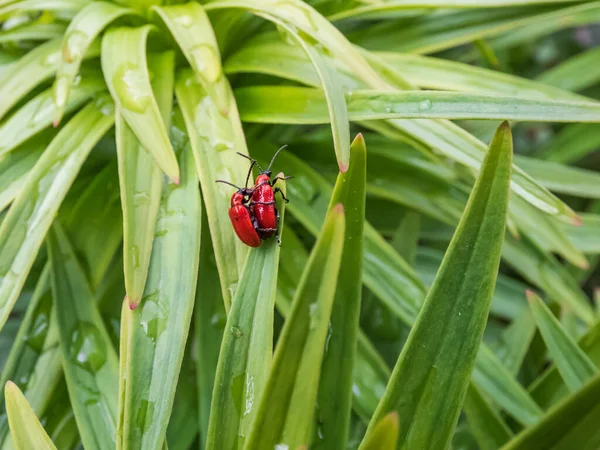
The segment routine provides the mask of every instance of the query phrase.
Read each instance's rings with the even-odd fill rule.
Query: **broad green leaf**
[[[179,170],[174,152],[151,85],[149,70],[146,55],[146,43],[149,33],[153,30],[153,26],[149,25],[137,28],[112,28],[104,36],[102,40],[102,68],[106,83],[121,115],[146,150],[153,156],[158,167],[172,179],[175,183],[179,183]]]
[[[518,316],[503,331],[498,341],[494,347],[495,352],[504,365],[511,373],[514,377],[518,374],[535,335],[536,329],[535,321],[530,309],[523,308]]]
[[[67,123],[52,141],[29,174],[24,185],[12,205],[0,228],[0,324],[4,323],[23,285],[43,240],[64,197],[91,149],[113,124],[113,106],[105,97],[101,97],[94,103],[90,103]]]
[[[14,380],[24,392],[35,413],[42,417],[50,403],[50,393],[58,383],[62,371],[58,347],[58,329],[51,323],[51,313],[53,306],[52,296],[50,290],[50,265],[48,264],[44,269],[38,281],[32,298],[3,370],[0,383],[5,384],[9,380]],[[0,417],[0,439],[3,449],[10,445],[9,433],[6,413],[4,409],[4,399],[0,395],[0,404],[2,404],[2,413]]]
[[[385,393],[370,423],[367,436],[373,432],[374,424],[390,411],[398,411],[402,426],[399,441],[400,446],[444,448],[448,445],[457,422],[486,322],[498,268],[506,221],[512,152],[512,137],[508,124],[504,123],[497,131],[460,223],[448,249],[441,267],[401,353]]]
[[[67,101],[70,97],[71,88],[77,83],[76,79],[81,63],[91,44],[106,26],[118,18],[128,14],[133,14],[135,11],[104,1],[92,1],[85,6],[70,22],[62,40],[62,57],[58,64],[56,79],[53,86],[53,99],[55,106],[53,117],[55,124],[59,123],[66,110]]]
[[[123,253],[126,293],[131,309],[137,307],[143,294],[147,276],[155,229],[156,219],[160,202],[162,186],[162,174],[151,155],[143,146],[125,120],[123,109],[119,108],[116,115],[116,138],[121,198],[123,210]],[[173,94],[175,57],[171,51],[160,54],[147,54],[148,68],[154,75],[152,87],[163,122],[167,127],[170,121]]]
[[[441,91],[409,91],[391,92],[364,90],[354,90],[346,94],[349,119],[355,121],[414,118],[419,119],[502,119],[534,122],[538,121],[561,122],[600,122],[600,104],[591,102],[568,102],[552,100],[534,100],[512,97]],[[302,87],[282,86],[253,86],[236,89],[236,98],[240,107],[242,120],[250,122],[265,123],[313,124],[327,123],[329,119],[326,100],[321,90]]]
[[[294,299],[292,310],[280,335],[265,391],[261,399],[253,426],[245,446],[246,450],[273,448],[277,445],[284,445],[291,448],[309,444],[319,381],[320,369],[329,327],[329,322],[343,250],[345,221],[342,205],[333,207],[326,219],[321,233],[314,247]]]
[[[55,446],[39,421],[30,405],[21,391],[12,381],[8,381],[5,386],[6,406],[12,435],[17,450],[39,449],[40,450],[56,450]]]
[[[73,14],[84,7],[86,3],[84,0],[24,0],[20,1],[16,1],[11,4],[4,5],[0,5],[0,20],[3,20],[14,14],[21,14],[29,12],[44,11],[53,11]]]
[[[215,181],[222,180],[240,185],[246,180],[249,162],[235,153],[247,154],[245,139],[241,126],[234,97],[226,79],[221,80],[228,85],[225,90],[229,113],[227,117],[223,116],[216,105],[204,90],[191,71],[179,71],[176,86],[176,96],[181,108],[193,151],[197,170],[200,181],[211,233],[215,257],[219,273],[225,307],[228,310],[238,282],[248,249],[235,235],[228,214],[228,208],[233,191],[231,187]]]
[[[19,193],[24,185],[28,174],[40,157],[44,149],[44,144],[40,142],[23,143],[22,147],[12,152],[0,160],[0,211],[10,204]]]
[[[111,448],[115,446],[115,438],[117,414],[118,376],[118,362],[117,355],[111,344],[110,338],[94,301],[94,296],[85,275],[61,226],[55,224],[48,236],[48,248],[52,269],[52,287],[53,297],[56,303],[56,322],[58,326],[63,369],[81,438],[86,448]]]
[[[470,427],[477,442],[482,450],[496,450],[510,440],[513,434],[501,417],[491,406],[486,400],[478,388],[472,384],[468,388],[463,407]]]
[[[595,63],[600,56],[600,49],[596,48],[592,48],[584,52],[570,58],[538,76],[537,80],[559,88],[575,92],[583,90],[596,84],[600,81],[600,71]]]
[[[567,166],[556,162],[546,161],[530,158],[523,156],[517,156],[516,161],[521,168],[543,185],[554,192],[586,198],[592,198],[596,199],[600,198],[600,175],[596,172],[589,170]]]
[[[228,316],[221,346],[214,385],[206,449],[242,448],[256,416],[259,403],[265,389],[272,361],[274,309],[279,259],[279,246],[274,238],[262,243],[260,247],[250,248]],[[283,225],[284,201],[278,195],[276,207],[281,214],[279,228]],[[280,186],[285,196],[285,182]]]
[[[584,157],[593,152],[600,146],[600,124],[573,124],[565,126],[559,133],[554,135],[550,141],[537,152],[538,156],[549,161],[566,164],[572,163],[584,158]]]
[[[399,423],[398,412],[391,412],[378,422],[375,426],[371,434],[367,437],[365,442],[360,446],[364,450],[392,450],[396,449],[397,445],[400,424]]]
[[[533,426],[525,429],[501,449],[505,450],[518,450],[589,449],[597,448],[600,443],[600,431],[597,424],[600,419],[600,375],[596,374],[582,389],[563,400],[548,411],[540,422]]]
[[[354,365],[357,346],[362,289],[363,240],[365,217],[366,169],[367,150],[363,136],[358,134],[350,147],[350,158],[348,170],[338,175],[329,206],[330,211],[338,204],[342,204],[345,212],[346,224],[342,257],[326,343],[326,350],[323,358],[317,398],[316,424],[312,448],[329,450],[346,448],[351,413]]]
[[[40,131],[50,126],[56,110],[51,91],[46,90],[35,97],[20,108],[3,123],[0,127],[0,142],[4,143],[0,150],[0,156],[1,156],[11,151],[31,137]],[[92,96],[104,88],[101,79],[88,77],[74,88],[68,103],[65,104],[65,111],[70,112],[77,109]]]
[[[26,25],[0,32],[0,43],[4,44],[10,42],[34,40],[44,41],[60,37],[65,33],[65,26],[60,23],[30,23],[32,24]]]
[[[226,319],[226,315],[219,280],[219,276],[214,256],[210,233],[202,232],[201,239],[199,270],[195,304],[194,321],[197,382],[198,386],[198,413],[201,448],[206,448],[206,444],[211,407],[212,395],[219,355]],[[208,230],[207,214],[203,214],[202,229]]]
[[[218,107],[220,113],[224,116],[229,115],[229,90],[227,82],[224,78],[218,46],[213,29],[205,12],[200,4],[193,2],[187,4],[164,6],[156,6],[152,8],[160,17],[174,37],[204,89]]]
[[[198,428],[199,424],[197,410],[197,398],[196,391],[197,383],[195,369],[195,362],[193,358],[190,339],[184,357],[175,395],[172,412],[167,430],[168,450],[189,450],[196,440],[198,433]]]
[[[582,213],[581,216],[582,224],[578,227],[569,226],[566,224],[560,224],[566,234],[576,247],[585,253],[592,254],[600,254],[600,215],[592,213]]]
[[[415,267],[417,252],[420,223],[420,215],[414,212],[408,211],[403,218],[392,240],[392,244],[396,250],[407,262],[411,267]]]
[[[163,180],[162,196],[155,231],[148,276],[140,306],[133,311],[123,307],[122,322],[126,323],[121,339],[122,354],[119,417],[117,449],[162,449],[175,394],[175,390],[184,354],[193,308],[197,277],[200,244],[201,208],[200,196],[191,147],[188,142],[183,149],[178,149],[182,177],[181,184],[177,185],[167,179]]]
[[[532,292],[528,290],[528,300],[539,329],[548,349],[550,355],[554,361],[566,384],[572,392],[578,390],[594,376],[598,371],[595,365],[585,354],[565,331],[552,313],[539,297]]]
[[[415,120],[389,120],[386,125],[384,134],[396,141],[405,141],[410,140],[413,144],[429,148],[473,169],[478,172],[482,160],[487,148],[485,144],[454,124],[440,120],[433,121]],[[513,167],[512,189],[531,204],[548,213],[570,221],[577,220],[576,216],[570,208],[537,183],[517,167]],[[303,78],[308,69],[300,70],[296,55],[292,58],[293,64],[288,64],[289,59],[282,56],[261,60],[262,72],[299,81],[308,85],[317,86],[311,78]],[[353,75],[358,83],[363,82],[360,87],[368,87],[381,90],[385,89],[385,82],[379,77],[375,80],[354,70]],[[377,56],[371,53],[370,62],[377,62]],[[387,65],[387,72],[394,72],[394,67]],[[374,121],[363,125],[373,127]],[[400,90],[404,86],[397,86]]]

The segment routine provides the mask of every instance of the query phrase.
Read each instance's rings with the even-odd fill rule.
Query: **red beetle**
[[[284,145],[275,153],[266,171],[263,169],[256,179],[255,185],[251,190],[251,200],[249,204],[252,214],[256,220],[258,226],[256,230],[259,236],[264,240],[269,238],[278,232],[279,214],[275,206],[275,194],[279,192],[286,203],[289,201],[282,192],[280,188],[273,188],[278,180],[285,180],[293,178],[292,176],[280,177],[276,177],[271,182],[271,177],[272,173],[271,168],[274,161],[278,154],[288,146]],[[252,161],[252,165],[259,163],[244,154],[238,153],[242,156]],[[280,243],[279,236],[277,233],[276,240]]]
[[[250,167],[246,181],[246,187],[241,188],[227,181],[221,180],[215,180],[218,182],[230,185],[238,189],[231,197],[230,208],[228,212],[233,227],[238,237],[242,242],[251,247],[259,247],[262,240],[257,231],[258,225],[248,205],[249,199],[253,192],[253,189],[248,189],[247,187],[251,172],[255,162],[253,162]]]

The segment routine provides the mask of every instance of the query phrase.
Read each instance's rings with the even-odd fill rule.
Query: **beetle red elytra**
[[[287,146],[283,145],[274,155],[267,169],[263,170],[254,159],[238,152],[239,155],[251,161],[245,187],[241,188],[227,181],[221,180],[215,181],[230,185],[238,189],[232,196],[230,204],[229,215],[235,232],[240,240],[250,247],[259,247],[262,241],[271,238],[274,234],[280,246],[278,229],[279,223],[279,213],[275,206],[275,194],[280,193],[285,202],[289,202],[279,187],[273,188],[277,181],[291,179],[291,176],[271,178],[272,173],[271,168],[276,156]],[[248,188],[248,183],[254,165],[258,165],[261,170],[252,188]]]

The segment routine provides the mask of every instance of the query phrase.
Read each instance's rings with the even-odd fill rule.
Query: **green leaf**
[[[52,141],[29,174],[25,183],[10,209],[0,228],[0,324],[4,324],[23,285],[44,238],[60,205],[70,186],[91,149],[113,124],[112,105],[102,96],[97,102],[88,105],[69,121]]]
[[[91,44],[106,26],[118,18],[128,14],[134,14],[134,11],[105,1],[94,1],[89,3],[71,20],[62,40],[62,57],[58,65],[56,77],[53,87],[53,98],[56,108],[53,116],[55,125],[59,123],[66,110],[67,101],[70,97],[71,88],[76,84],[76,79],[81,63]]]
[[[245,140],[234,99],[228,84],[226,90],[229,113],[227,117],[223,116],[216,105],[203,89],[191,71],[179,71],[176,86],[176,95],[185,120],[185,127],[190,138],[208,217],[217,266],[219,271],[224,303],[228,310],[239,279],[248,249],[236,236],[231,225],[226,205],[230,203],[233,188],[215,181],[222,180],[239,185],[245,182],[249,162],[235,153],[233,149],[247,155]],[[224,77],[222,83],[228,83]]]
[[[31,407],[17,385],[10,381],[8,381],[5,386],[6,406],[12,435],[17,450],[26,450],[30,449],[49,450],[56,449],[50,438],[40,423]]]
[[[337,204],[342,204],[346,213],[346,227],[342,257],[326,343],[326,350],[323,359],[317,399],[316,422],[316,432],[312,448],[329,450],[338,449],[345,450],[349,428],[352,402],[353,374],[357,344],[362,288],[363,239],[365,218],[366,168],[367,150],[363,136],[358,134],[350,147],[350,162],[347,172],[339,173],[330,202],[329,211],[333,210]]]
[[[566,224],[560,224],[561,227],[575,247],[588,254],[600,254],[600,215],[591,213],[581,213],[582,224],[578,227],[569,226]]]
[[[184,354],[194,303],[200,245],[201,204],[191,147],[187,143],[179,153],[182,178],[180,186],[164,179],[160,208],[156,224],[148,277],[140,306],[133,311],[123,307],[121,345],[122,351],[119,417],[117,449],[160,449],[163,445],[175,394],[175,390]]]
[[[61,226],[55,224],[48,236],[48,249],[52,267],[52,290],[56,305],[56,321],[59,331],[59,339],[62,356],[63,369],[81,438],[86,448],[111,448],[115,446],[117,413],[118,377],[118,360],[107,331],[94,301],[94,297],[85,275]]]
[[[512,154],[512,138],[508,124],[504,123],[497,131],[460,223],[452,240],[437,276],[399,358],[386,391],[370,423],[367,436],[373,432],[374,424],[392,409],[398,411],[403,426],[400,432],[399,444],[410,447],[446,447],[449,443],[458,418],[486,321],[499,263],[502,243],[505,230]]]
[[[369,435],[361,446],[362,450],[392,450],[396,449],[397,445],[400,424],[399,423],[398,413],[394,411],[388,414],[376,424],[371,434]]]
[[[28,174],[37,162],[43,152],[45,143],[37,142],[26,143],[3,158],[0,162],[0,211],[10,204],[19,193],[25,184],[26,178]]]
[[[0,149],[0,157],[9,152],[43,129],[49,127],[56,111],[51,91],[46,90],[35,97],[20,108],[4,122],[0,128],[0,142],[6,143]],[[88,77],[74,88],[68,103],[65,104],[65,111],[70,112],[78,108],[91,97],[104,88],[104,86],[101,79]]]
[[[559,163],[567,164],[575,162],[583,158],[597,149],[600,145],[600,126],[597,124],[587,124],[574,124],[566,126],[549,141],[547,145],[541,147],[537,154],[542,158]]]
[[[509,326],[504,329],[497,343],[494,347],[496,353],[503,364],[511,373],[514,377],[518,374],[535,335],[536,327],[534,319],[530,309],[523,309],[521,313],[513,320]]]
[[[468,388],[463,407],[470,427],[477,442],[482,450],[496,450],[512,438],[513,434],[497,412],[491,406],[485,399],[477,387],[472,384]]]
[[[206,231],[201,234],[200,260],[195,305],[194,322],[198,395],[198,413],[201,448],[206,448],[206,442],[208,434],[209,419],[211,408],[212,395],[225,322],[227,318],[222,297],[218,271],[216,266],[210,234]],[[207,214],[203,214],[201,229],[208,230]]]
[[[176,158],[151,85],[146,56],[146,43],[149,33],[153,30],[153,26],[148,25],[137,28],[111,28],[104,36],[102,40],[102,68],[106,83],[119,110],[126,122],[143,146],[154,158],[159,168],[165,173],[177,184],[180,176]]]
[[[0,43],[6,44],[5,43],[30,40],[41,41],[49,40],[60,37],[65,33],[65,26],[60,23],[31,23],[31,24],[9,29],[6,31],[0,32]]]
[[[53,308],[53,302],[50,284],[50,266],[48,263],[40,276],[25,316],[20,327],[3,370],[0,383],[5,384],[9,380],[14,380],[20,385],[33,409],[41,418],[50,404],[50,394],[57,384],[62,371],[58,345],[58,329],[51,319],[51,312]],[[3,448],[8,447],[10,439],[6,414],[4,410],[0,416],[0,440]],[[3,393],[0,393],[0,405],[4,404]]]
[[[189,450],[196,440],[198,433],[198,420],[196,383],[195,362],[193,358],[191,346],[189,341],[183,361],[175,395],[172,412],[167,430],[168,450]]]
[[[520,450],[585,449],[597,448],[600,441],[600,431],[597,424],[600,419],[600,375],[596,375],[580,390],[562,401],[550,409],[539,423],[534,426],[525,429],[501,449],[506,450]]]
[[[396,250],[407,262],[411,267],[415,267],[418,243],[420,224],[420,216],[416,212],[408,211],[404,216],[393,238],[392,243],[393,246]]]
[[[600,104],[591,102],[570,102],[551,100],[532,100],[519,97],[506,97],[458,92],[436,91],[411,91],[389,92],[365,90],[354,90],[346,94],[349,119],[355,121],[414,118],[421,119],[502,119],[535,122],[600,122]],[[242,121],[265,123],[311,124],[327,123],[329,119],[326,100],[321,90],[303,87],[281,86],[251,86],[237,89],[235,93],[241,112]]]
[[[125,120],[122,109],[119,109],[116,116],[116,136],[120,186],[124,222],[123,235],[124,241],[123,252],[126,293],[130,307],[134,309],[140,302],[146,282],[162,188],[162,174],[151,155],[145,149]],[[170,120],[173,93],[175,57],[172,51],[159,54],[148,54],[148,68],[154,75],[152,87],[163,122],[166,126]]]
[[[259,403],[265,389],[272,359],[274,308],[279,259],[279,246],[275,239],[269,239],[259,247],[250,249],[228,315],[222,342],[214,385],[207,441],[207,449],[242,448],[245,436],[249,435],[252,424],[256,416]],[[276,206],[281,215],[279,227],[282,227],[285,208],[282,198],[278,198]],[[285,182],[280,186],[285,196]]]
[[[600,49],[596,48],[592,48],[568,59],[541,74],[537,79],[541,82],[567,90],[572,91],[581,91],[596,84],[600,81],[600,71],[595,63],[600,55]]]
[[[592,198],[596,199],[600,198],[600,175],[596,172],[579,168],[567,166],[556,162],[546,161],[530,158],[523,156],[517,156],[516,160],[519,166],[544,186],[553,191],[558,193],[587,198]]]
[[[200,4],[193,2],[188,4],[164,6],[155,6],[151,9],[158,14],[174,37],[197,77],[203,88],[217,106],[223,117],[229,114],[230,105],[228,84],[224,79],[218,47],[213,29],[205,12]]]
[[[0,5],[0,21],[14,14],[18,15],[32,11],[59,11],[65,13],[74,13],[84,7],[87,2],[83,0],[24,0],[20,1],[15,1],[7,5]]]
[[[539,329],[548,349],[550,355],[554,361],[566,384],[571,391],[575,391],[579,389],[593,377],[598,371],[595,365],[578,346],[566,332],[552,313],[539,297],[531,291],[527,291],[528,299]]]
[[[334,299],[338,272],[340,266],[344,241],[345,218],[342,206],[335,206],[327,217],[321,233],[314,247],[294,299],[293,307],[280,336],[265,391],[261,399],[254,424],[245,446],[245,450],[272,448],[279,444],[294,449],[301,445],[308,445],[311,437],[311,431],[318,388],[320,371],[329,325],[329,320]]]

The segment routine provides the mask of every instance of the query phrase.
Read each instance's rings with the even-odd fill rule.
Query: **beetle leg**
[[[284,177],[275,177],[272,182],[271,185],[272,186],[274,186],[278,180],[286,180],[295,178],[292,176],[286,176]]]
[[[274,191],[274,196],[276,193],[280,193],[283,199],[287,204],[289,201],[286,197],[283,192],[280,188],[275,188]]]

